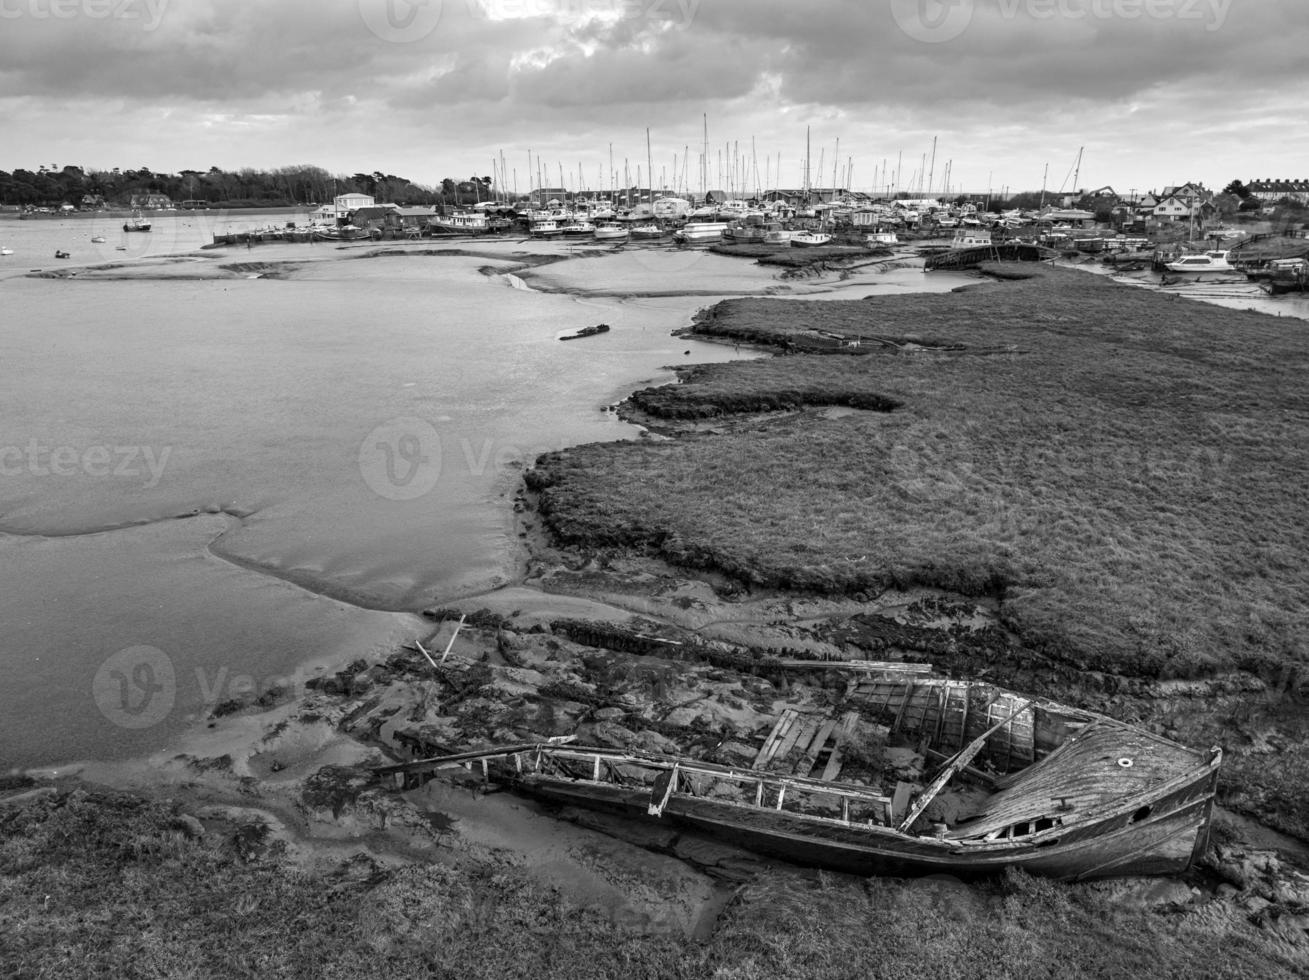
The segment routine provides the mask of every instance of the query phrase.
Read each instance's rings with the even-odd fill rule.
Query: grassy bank
[[[1001,598],[1004,621],[1025,645],[1072,666],[1147,677],[1197,677],[1237,667],[1267,676],[1309,659],[1309,535],[1302,520],[1304,476],[1309,469],[1309,397],[1302,380],[1309,358],[1309,333],[1303,323],[1182,301],[1071,272],[1045,268],[1036,277],[981,286],[953,294],[877,297],[851,302],[729,301],[700,319],[696,333],[800,351],[786,357],[693,369],[679,386],[637,395],[638,406],[655,417],[686,418],[804,404],[894,408],[734,432],[731,436],[585,446],[541,458],[533,477],[549,527],[569,544],[647,548],[684,564],[723,570],[751,584],[827,592],[877,591],[890,586],[926,585]],[[805,352],[817,336],[830,349],[833,335],[861,342],[843,354]]]
[[[361,855],[314,870],[297,870],[256,834],[229,827],[205,827],[170,803],[78,789],[0,807],[0,973],[9,978],[93,976],[143,977],[357,977],[718,978],[867,976],[999,978],[1127,976],[1149,961],[1151,978],[1296,977],[1296,951],[1235,912],[1210,909],[1183,915],[1142,913],[1115,885],[1059,886],[1018,876],[971,890],[948,878],[916,882],[780,872],[747,884],[724,912],[713,938],[705,943],[612,921],[599,910],[576,908],[507,865],[456,869],[436,863],[384,867]]]

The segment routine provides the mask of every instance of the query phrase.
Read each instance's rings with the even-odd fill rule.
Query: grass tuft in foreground
[[[159,978],[244,977],[369,978],[703,978],[951,977],[965,978],[1106,977],[1134,975],[1147,962],[1151,978],[1292,978],[1304,964],[1303,953],[1260,930],[1219,902],[1186,915],[1149,914],[1119,905],[1113,886],[1062,886],[1021,876],[969,888],[952,879],[858,879],[777,869],[746,885],[722,916],[714,937],[704,944],[563,902],[554,890],[510,866],[418,864],[388,869],[361,855],[320,871],[297,871],[272,848],[256,853],[234,843],[231,829],[198,836],[180,820],[176,805],[117,794],[78,790],[0,806],[0,974],[8,978],[101,976]]]

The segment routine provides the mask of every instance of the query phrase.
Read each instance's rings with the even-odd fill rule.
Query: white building
[[[323,204],[314,214],[314,218],[319,220],[335,222],[358,209],[375,206],[375,198],[370,195],[355,193],[349,193],[336,196],[331,204]]]

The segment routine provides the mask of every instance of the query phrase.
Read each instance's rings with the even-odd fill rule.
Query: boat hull
[[[1098,818],[1031,837],[1030,841],[977,844],[932,837],[914,837],[888,828],[810,819],[784,812],[676,794],[668,802],[661,817],[649,817],[650,789],[532,775],[511,782],[515,790],[558,804],[606,810],[645,821],[668,820],[729,841],[741,847],[794,863],[851,874],[909,876],[945,873],[961,877],[985,877],[1012,868],[1056,879],[1077,880],[1128,875],[1167,875],[1184,873],[1204,851],[1208,838],[1217,768],[1216,764],[1188,782],[1161,795],[1131,800]]]

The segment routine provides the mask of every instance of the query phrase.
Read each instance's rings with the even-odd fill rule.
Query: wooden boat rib
[[[851,873],[985,875],[1011,867],[1063,879],[1184,872],[1206,848],[1221,750],[1197,751],[1113,719],[1039,698],[1026,698],[983,682],[959,681],[903,671],[870,676],[864,668],[847,688],[847,713],[840,720],[783,712],[752,767],[727,766],[709,761],[551,742],[486,749],[376,769],[405,780],[451,766],[480,767],[486,779],[559,803],[615,810],[632,816],[676,820],[769,855]],[[890,794],[874,786],[839,781],[840,750],[857,722],[888,727],[896,736],[944,762],[915,800],[911,786],[900,782]],[[972,812],[949,824],[927,815],[938,794],[966,782],[983,796]]]

